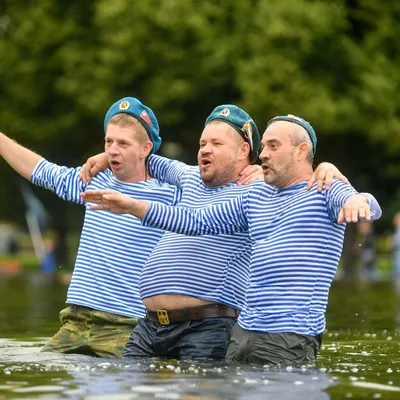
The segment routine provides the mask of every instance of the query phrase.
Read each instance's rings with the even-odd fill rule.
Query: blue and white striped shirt
[[[150,255],[143,269],[140,284],[141,297],[145,298],[162,294],[180,294],[206,300],[222,303],[238,309],[242,309],[249,272],[249,268],[251,249],[251,241],[247,233],[239,233],[217,236],[191,237],[170,232],[166,232]],[[182,189],[182,198],[180,206],[192,209],[199,209],[215,204],[223,203],[248,191],[250,186],[238,186],[235,182],[219,187],[209,187],[202,181],[198,167],[190,166],[158,156],[150,156],[148,165],[151,175],[178,186]],[[264,184],[261,180],[253,185]]]
[[[248,330],[263,332],[294,332],[306,335],[317,335],[325,330],[325,314],[330,286],[335,274],[341,254],[344,236],[345,224],[340,225],[336,222],[339,211],[349,196],[358,193],[350,186],[335,179],[329,191],[318,192],[315,186],[307,192],[307,181],[281,190],[265,184],[261,187],[253,188],[248,192],[226,203],[194,212],[180,207],[169,207],[153,202],[142,223],[190,235],[247,232],[253,244],[252,251],[249,282],[246,295],[245,305],[237,321],[241,327]],[[379,218],[381,214],[380,206],[372,196],[368,195],[373,220]]]
[[[68,290],[67,303],[89,307],[98,310],[129,317],[143,317],[145,313],[145,308],[139,296],[139,280],[141,271],[148,256],[164,232],[156,228],[142,226],[141,221],[131,215],[126,214],[122,215],[114,214],[108,211],[94,211],[89,209],[90,204],[85,204],[79,194],[86,189],[95,190],[113,189],[138,199],[157,201],[167,205],[176,204],[180,199],[180,190],[176,187],[160,183],[154,179],[140,182],[128,183],[118,181],[109,169],[100,173],[93,178],[91,183],[87,185],[79,178],[80,168],[70,168],[58,166],[42,159],[34,169],[31,179],[32,183],[55,192],[60,198],[78,203],[86,206],[85,217],[78,252],[71,283]]]

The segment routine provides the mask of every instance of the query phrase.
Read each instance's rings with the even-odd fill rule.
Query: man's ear
[[[142,149],[142,153],[141,155],[144,159],[148,157],[151,152],[151,151],[153,147],[153,143],[151,141],[147,141],[143,147]]]
[[[298,158],[299,162],[301,160],[307,159],[308,154],[309,150],[309,145],[305,142],[303,142],[298,145]]]
[[[241,142],[239,153],[239,160],[245,159],[249,158],[250,151],[250,147],[249,143],[245,142],[243,142],[242,144]]]

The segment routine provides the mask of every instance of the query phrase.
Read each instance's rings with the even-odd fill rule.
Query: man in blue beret
[[[381,215],[381,210],[373,195],[359,193],[351,186],[334,179],[329,190],[319,191],[316,184],[308,190],[309,181],[313,174],[312,164],[317,142],[315,132],[311,125],[303,119],[292,115],[275,117],[269,122],[262,138],[260,156],[265,183],[250,186],[249,190],[224,203],[196,209],[166,206],[158,203],[133,199],[119,193],[103,191],[88,194],[98,205],[91,208],[119,213],[129,213],[143,220],[144,224],[187,235],[215,235],[223,243],[227,235],[247,234],[251,244],[251,258],[244,302],[237,322],[232,331],[225,360],[279,366],[308,364],[315,361],[320,346],[325,325],[325,314],[330,286],[335,274],[343,246],[345,223],[377,220]],[[208,250],[217,258],[218,246]]]
[[[140,293],[147,310],[145,319],[140,319],[128,343],[124,357],[162,357],[184,359],[223,359],[229,343],[229,335],[239,313],[245,303],[245,295],[250,272],[251,240],[247,232],[227,233],[220,236],[204,236],[192,237],[167,231],[149,257],[143,269],[140,281]],[[259,180],[247,186],[237,185],[239,175],[257,159],[260,143],[260,136],[254,120],[243,110],[235,105],[225,104],[215,108],[206,120],[204,129],[201,135],[198,156],[198,167],[188,166],[180,162],[153,155],[148,160],[149,170],[153,176],[179,186],[183,192],[180,207],[193,210],[220,204],[246,194],[251,187],[264,186],[263,180]],[[90,196],[90,189],[82,197]],[[92,164],[93,160],[88,162],[88,169]],[[97,202],[94,196],[90,201]]]
[[[166,232],[147,260],[140,279],[140,294],[146,308],[146,317],[139,319],[139,324],[135,329],[126,348],[125,357],[162,357],[184,359],[223,359],[229,342],[229,333],[236,320],[243,303],[250,256],[250,244],[246,234],[225,235],[223,239],[212,236],[191,238],[187,236]],[[226,201],[249,189],[236,183],[240,174],[257,159],[260,141],[257,127],[250,115],[237,106],[228,104],[219,106],[208,116],[200,141],[200,149],[198,155],[198,167],[191,166],[152,154],[148,160],[149,172],[159,179],[178,186],[183,191],[180,206],[194,209]],[[252,168],[258,172],[257,177],[262,177],[261,170],[258,166]]]
[[[180,190],[175,186],[161,183],[155,179],[151,178],[146,167],[146,159],[159,148],[161,141],[157,119],[152,110],[133,97],[126,97],[113,104],[109,109],[104,120],[105,142],[105,150],[110,168],[96,176],[88,186],[79,178],[80,168],[68,168],[51,163],[40,156],[16,143],[4,135],[0,133],[0,154],[18,173],[35,184],[53,191],[61,198],[81,204],[86,208],[85,216],[75,265],[67,296],[68,307],[60,311],[61,329],[41,350],[68,353],[78,353],[103,357],[121,357],[127,341],[138,319],[145,316],[145,308],[139,296],[138,280],[144,263],[163,233],[160,229],[143,227],[138,219],[131,216],[110,214],[101,215],[89,209],[89,205],[82,200],[79,194],[87,188],[96,189],[115,189],[130,196],[157,201],[170,206],[180,200]]]

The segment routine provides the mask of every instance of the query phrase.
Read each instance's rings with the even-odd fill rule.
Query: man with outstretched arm
[[[102,215],[91,211],[79,195],[84,189],[114,189],[133,197],[162,202],[166,205],[174,205],[180,198],[180,190],[174,186],[163,184],[149,176],[146,166],[146,160],[149,154],[157,151],[161,141],[157,119],[152,110],[135,98],[127,97],[118,101],[110,107],[104,119],[105,147],[106,156],[111,169],[98,174],[88,186],[79,178],[80,168],[67,168],[49,162],[33,152],[21,146],[4,135],[0,133],[0,153],[8,164],[21,175],[35,184],[53,191],[61,198],[81,204],[86,207],[85,216],[75,265],[67,296],[68,307],[60,311],[61,329],[41,350],[68,353],[78,353],[103,357],[121,357],[130,335],[139,317],[145,316],[145,308],[139,296],[139,278],[144,262],[164,232],[156,228],[142,226],[140,220],[127,215],[106,214]]]
[[[192,237],[167,232],[151,254],[143,270],[140,282],[141,295],[147,310],[146,318],[141,320],[133,332],[124,356],[129,357],[149,357],[156,356],[193,359],[208,358],[220,359],[224,357],[228,345],[230,329],[235,323],[236,317],[243,306],[249,274],[249,266],[251,251],[251,239],[248,232],[230,232],[219,237],[208,236]],[[245,166],[256,160],[260,141],[256,125],[247,113],[233,105],[223,105],[217,107],[208,117],[201,137],[198,156],[199,168],[192,167],[156,156],[149,157],[149,169],[155,176],[180,186],[183,191],[181,206],[193,210],[222,203],[245,194],[252,186],[265,186],[261,180],[246,187],[236,185],[239,175]],[[163,347],[156,344],[163,343]]]

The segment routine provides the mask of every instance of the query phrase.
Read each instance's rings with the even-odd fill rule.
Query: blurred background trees
[[[400,35],[400,3],[393,0],[378,3],[372,0],[333,1],[307,0],[151,0],[143,1],[121,0],[95,0],[62,2],[55,0],[3,0],[0,4],[0,130],[54,162],[69,165],[81,165],[88,156],[101,151],[103,146],[103,117],[109,105],[126,95],[138,97],[155,111],[160,123],[164,140],[160,153],[195,164],[199,137],[206,117],[217,104],[234,103],[246,109],[254,118],[262,132],[269,119],[276,115],[292,113],[304,117],[312,123],[319,137],[316,162],[327,161],[335,163],[359,190],[375,193],[385,211],[375,230],[381,233],[391,229],[391,221],[400,201],[399,176],[400,134],[400,102],[398,94],[400,85],[400,53],[397,42]],[[35,189],[53,217],[54,228],[61,233],[61,246],[65,248],[62,238],[68,230],[79,230],[83,211],[80,207],[63,202],[45,190]],[[3,162],[0,167],[2,186],[0,201],[1,218],[23,223],[24,206],[19,191],[18,176]]]

